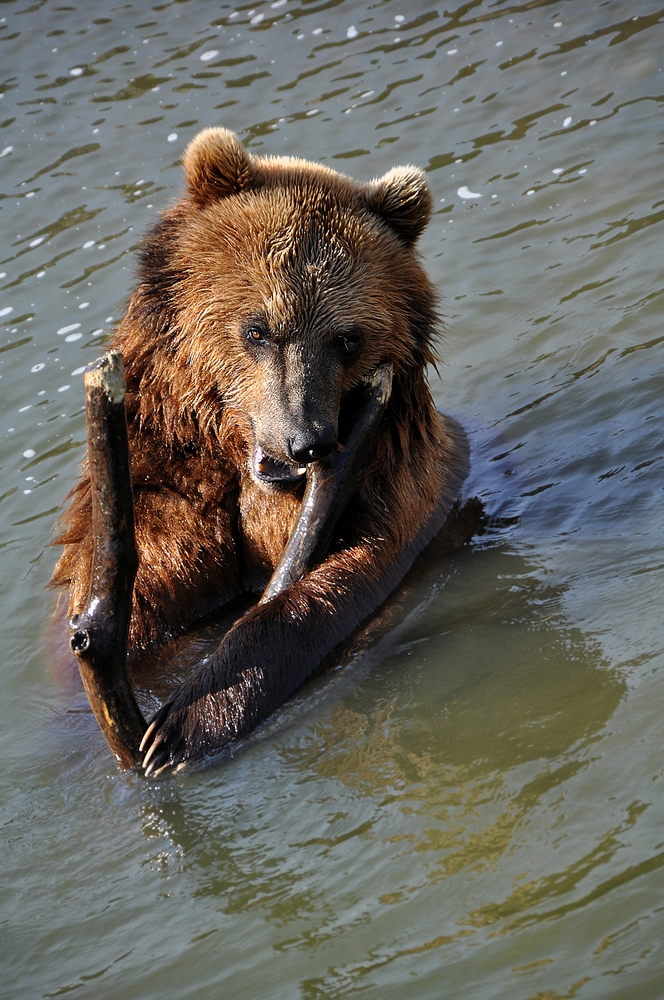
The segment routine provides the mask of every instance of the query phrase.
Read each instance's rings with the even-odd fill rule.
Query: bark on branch
[[[70,643],[94,715],[120,766],[128,768],[140,761],[139,745],[147,726],[134,697],[127,675],[127,637],[132,604],[133,586],[138,564],[134,533],[133,493],[130,474],[126,417],[124,367],[121,351],[112,351],[88,367],[84,375],[92,510],[93,550],[90,589],[83,613],[72,618]]]

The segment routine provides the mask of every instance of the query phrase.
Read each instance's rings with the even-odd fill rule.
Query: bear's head
[[[363,379],[385,360],[394,365],[396,392],[418,377],[432,358],[430,344],[436,325],[434,293],[413,248],[431,213],[431,197],[422,172],[414,167],[394,168],[377,180],[363,185],[322,165],[294,158],[260,158],[249,154],[231,131],[209,128],[193,139],[182,160],[189,194],[167,213],[146,241],[139,298],[143,325],[154,332],[145,344],[141,393],[169,385],[177,415],[171,422],[179,434],[214,435],[222,411],[245,428],[251,472],[256,481],[271,489],[291,489],[301,481],[307,464],[328,455],[346,436]],[[154,407],[170,408],[162,398]]]

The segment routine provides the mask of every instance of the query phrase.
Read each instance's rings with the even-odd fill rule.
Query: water
[[[425,3],[280,0],[273,4],[42,2],[7,0],[0,5],[0,220],[0,488],[2,889],[0,951],[4,997],[86,997],[455,998],[526,1000],[661,998],[664,994],[661,716],[664,708],[662,598],[662,220],[664,7],[649,0],[474,2],[451,8]],[[96,356],[127,301],[140,234],[182,190],[178,156],[199,128],[216,123],[237,130],[253,152],[305,156],[367,180],[402,162],[426,168],[437,208],[420,248],[442,294],[447,327],[436,401],[470,427],[475,447],[472,487],[508,525],[449,561],[426,563],[406,594],[401,623],[374,654],[349,657],[334,674],[312,684],[220,767],[154,784],[118,772],[84,704],[51,672],[50,618],[53,521],[85,451],[81,368]]]

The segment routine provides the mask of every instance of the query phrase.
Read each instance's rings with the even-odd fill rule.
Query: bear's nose
[[[298,466],[303,466],[326,457],[337,448],[337,439],[333,431],[327,429],[318,434],[309,433],[298,435],[288,441],[289,453]]]

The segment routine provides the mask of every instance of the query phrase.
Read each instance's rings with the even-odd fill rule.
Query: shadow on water
[[[159,802],[142,803],[142,826],[148,839],[165,827],[194,883],[196,896],[222,898],[225,912],[236,912],[271,898],[287,899],[290,908],[314,906],[298,898],[298,882],[310,874],[280,856],[309,850],[331,856],[349,840],[383,839],[386,854],[430,855],[427,884],[476,868],[491,869],[506,855],[543,799],[556,794],[589,762],[585,751],[597,740],[626,692],[624,681],[580,631],[562,621],[563,587],[548,585],[533,559],[499,542],[463,552],[441,564],[432,546],[419,560],[399,590],[346,649],[333,671],[311,681],[278,715],[216,765],[150,788]],[[289,796],[307,799],[320,813],[320,821],[299,815],[289,827],[289,844],[273,844],[274,814]],[[360,802],[364,822],[357,829],[345,821]],[[548,889],[553,896],[570,888],[564,880]],[[478,912],[467,923],[479,925],[489,917]],[[524,909],[534,901],[523,895]]]

